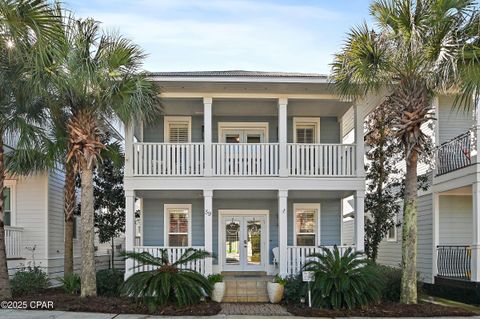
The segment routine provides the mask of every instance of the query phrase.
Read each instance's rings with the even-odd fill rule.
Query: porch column
[[[134,131],[133,124],[131,123],[129,124],[125,124],[125,163],[125,167],[124,172],[125,170],[125,176],[132,176],[133,174],[133,147]]]
[[[204,148],[205,146],[204,153],[205,163],[204,176],[212,176],[212,97],[204,97],[203,101],[204,107]]]
[[[364,252],[364,206],[365,190],[357,190],[355,196],[355,247],[357,251]]]
[[[479,154],[480,150],[480,102],[479,100],[476,104],[475,111],[475,120],[474,133],[476,137],[476,146],[475,144],[476,150],[476,159],[473,159],[474,162],[480,162],[480,158]]]
[[[287,207],[288,191],[286,190],[278,190],[278,226],[279,256],[278,264],[279,266],[279,274],[281,277],[285,277],[288,275],[287,270],[287,234],[287,217],[288,205]]]
[[[134,191],[130,190],[125,190],[125,212],[126,216],[125,225],[125,246],[127,252],[132,252],[134,248],[135,244],[135,239],[136,235],[135,230],[135,196]],[[133,260],[127,258],[125,266],[125,279],[126,279],[133,274]]]
[[[478,181],[472,184],[472,199],[473,203],[472,220],[473,224],[472,243],[472,248],[471,279],[476,282],[480,282],[480,184]]]
[[[288,176],[287,159],[287,110],[288,98],[280,98],[278,101],[278,131],[279,153],[279,175],[283,177]]]
[[[364,156],[365,152],[364,147],[364,119],[360,111],[361,106],[355,103],[354,108],[355,130],[356,157],[356,175],[359,177],[365,177],[364,162]]]
[[[213,195],[213,190],[204,190],[203,195],[204,193],[204,247],[205,251],[212,253],[213,251],[213,245],[212,241],[213,233],[213,226],[212,222],[213,212],[213,207],[212,203]],[[212,258],[206,258],[205,261],[205,275],[212,274],[213,262]]]

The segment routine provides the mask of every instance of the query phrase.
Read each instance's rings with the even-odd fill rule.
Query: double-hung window
[[[319,224],[320,208],[320,204],[316,203],[317,204],[294,204],[294,222],[295,228],[294,245],[299,246],[317,246],[319,242]]]
[[[320,137],[320,118],[312,118],[294,117],[294,142],[304,144],[312,144],[319,143]]]
[[[191,205],[187,204],[166,204],[165,207],[165,223],[166,227],[165,236],[165,241],[167,246],[178,247],[185,247],[191,245]]]

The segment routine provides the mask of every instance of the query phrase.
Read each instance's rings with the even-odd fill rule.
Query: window
[[[164,133],[165,135],[165,141],[169,143],[186,143],[190,142],[191,138],[191,117],[180,117],[166,116],[164,125],[165,125]]]
[[[191,240],[190,236],[191,232],[191,224],[190,220],[191,212],[191,205],[187,204],[181,205],[176,204],[174,205],[170,205],[166,204],[165,207],[165,226],[166,224],[165,238],[166,246],[179,247],[191,246]]]
[[[397,241],[397,225],[396,215],[393,220],[394,224],[389,228],[387,235],[387,241]]]
[[[7,226],[12,226],[12,212],[11,193],[11,188],[9,187],[5,187],[3,192],[4,200],[4,224]]]
[[[301,246],[317,246],[318,242],[319,230],[319,226],[320,204],[294,204],[294,222],[295,228],[294,245]]]
[[[223,143],[264,143],[268,141],[268,133],[269,127],[268,122],[218,122],[218,140]]]
[[[320,118],[312,118],[294,117],[294,143],[305,143],[312,144],[319,143],[320,139]]]

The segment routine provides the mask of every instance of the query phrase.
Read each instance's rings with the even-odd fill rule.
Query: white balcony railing
[[[176,262],[185,252],[188,248],[203,249],[205,248],[199,246],[191,247],[160,247],[144,246],[142,247],[134,247],[134,252],[147,252],[155,257],[159,257],[161,254],[161,249],[167,249],[168,256],[170,264]],[[191,269],[196,271],[202,274],[205,274],[205,259],[191,261],[185,264],[179,265],[180,268],[187,269]],[[140,265],[134,262],[134,267],[133,272],[149,271],[157,269],[156,267],[149,265]]]
[[[161,175],[168,176],[202,176],[204,169],[204,143],[185,143],[181,144],[159,143],[134,143],[134,159],[133,163],[134,167],[133,173],[137,176],[157,176]]]
[[[310,255],[314,253],[322,253],[323,251],[322,247],[304,246],[287,246],[287,275],[294,275],[302,271],[303,267],[307,262],[311,260]],[[351,248],[355,249],[355,246],[337,246],[342,255],[347,249],[351,247]],[[329,249],[333,250],[334,246],[322,246]]]
[[[220,176],[274,176],[279,174],[279,144],[270,143],[254,144],[236,144],[218,143],[212,145],[213,174]]]
[[[204,176],[205,167],[212,167],[212,176],[278,176],[280,172],[280,144],[276,143],[235,144],[225,143],[213,143],[211,149],[211,163],[206,163],[205,148],[204,143],[185,143],[181,144],[163,143],[135,143],[133,155],[133,176]],[[283,163],[286,163],[288,175],[292,176],[313,177],[356,176],[356,146],[352,144],[286,144],[287,153]]]
[[[293,176],[354,176],[356,173],[356,149],[355,145],[349,144],[288,144],[287,159],[289,174]]]
[[[7,258],[21,258],[22,256],[21,251],[22,253],[22,236],[23,228],[21,227],[5,226],[5,242],[6,254]]]

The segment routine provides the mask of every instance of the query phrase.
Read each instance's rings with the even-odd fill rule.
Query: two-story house
[[[198,247],[214,253],[215,258],[202,261],[190,266],[204,273],[278,274],[285,276],[299,272],[309,254],[323,247],[342,246],[342,201],[353,195],[356,208],[354,231],[354,249],[364,251],[364,220],[363,215],[365,185],[364,174],[363,122],[368,106],[343,100],[336,96],[326,76],[315,74],[227,71],[223,72],[163,72],[151,74],[151,79],[160,85],[163,113],[154,124],[136,123],[125,129],[126,158],[125,185],[127,214],[126,237],[126,249],[158,254],[160,248],[168,249],[171,259],[176,260],[187,247]],[[136,198],[140,201],[141,213],[140,238],[136,237],[134,214]],[[127,277],[134,271],[132,261],[127,261]]]
[[[432,175],[428,191],[419,191],[418,212],[418,238],[417,247],[418,251],[417,266],[420,280],[430,287],[432,292],[465,301],[480,303],[480,167],[477,153],[480,141],[477,137],[480,131],[480,112],[473,110],[463,110],[455,107],[455,96],[440,96],[434,99],[435,115],[435,129],[429,132],[436,145],[435,162],[430,169],[425,166],[419,167],[419,173]],[[378,258],[380,263],[399,267],[401,260],[401,227],[391,229],[386,239],[381,243]]]

